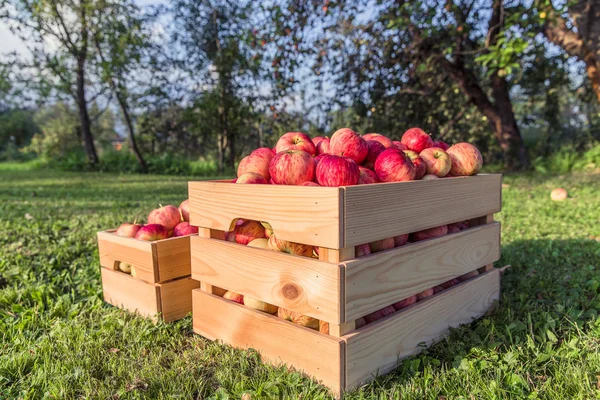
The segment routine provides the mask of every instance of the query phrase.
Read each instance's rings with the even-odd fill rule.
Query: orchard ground
[[[158,204],[177,204],[187,196],[186,178],[153,176],[58,172],[50,170],[32,170],[12,164],[0,164],[0,398],[90,398],[107,399],[150,398],[238,399],[246,392],[252,398],[329,398],[328,391],[303,375],[260,363],[257,352],[235,350],[192,334],[190,317],[174,324],[156,324],[103,304],[95,232],[144,216]],[[417,356],[403,361],[397,370],[349,394],[348,399],[411,399],[532,398],[563,399],[600,397],[600,174],[577,174],[551,177],[536,175],[505,176],[503,194],[503,212],[495,217],[502,222],[502,259],[495,266],[513,265],[503,278],[501,303],[481,320],[452,331],[448,338]],[[560,185],[569,191],[570,198],[563,202],[550,201],[550,190]]]

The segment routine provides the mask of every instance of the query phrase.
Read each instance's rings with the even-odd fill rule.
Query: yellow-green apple
[[[436,180],[441,179],[438,176],[430,174],[426,174],[420,179],[423,180]]]
[[[315,186],[319,187],[320,185],[318,183],[310,181],[308,181],[303,183],[299,186]]]
[[[299,313],[282,307],[278,307],[277,316],[285,320],[290,321],[296,324],[310,328],[315,330],[319,330],[319,320]]]
[[[437,147],[442,149],[445,151],[451,146],[446,143],[446,142],[439,140],[433,141],[432,146],[433,147]]]
[[[399,150],[408,150],[407,146],[402,143],[399,141],[393,141],[393,147]]]
[[[451,159],[451,165],[450,174],[454,176],[468,176],[477,174],[483,165],[483,158],[477,147],[469,143],[464,142],[458,143],[448,148],[447,152]]]
[[[417,295],[413,295],[400,301],[393,304],[393,308],[397,311],[407,307],[417,302]]]
[[[465,281],[479,275],[479,271],[475,270],[468,273],[462,275],[457,278],[457,280],[462,281],[460,282]]]
[[[237,184],[268,184],[267,180],[261,174],[253,172],[246,172],[238,177],[236,181]]]
[[[128,223],[124,223],[119,226],[115,232],[116,235],[124,237],[128,237],[132,238],[136,236],[137,232],[142,228],[142,224]]]
[[[375,253],[386,250],[391,249],[395,247],[395,240],[392,236],[392,238],[388,238],[380,240],[379,240],[369,243],[371,253]]]
[[[316,176],[318,184],[322,186],[333,187],[357,185],[360,174],[358,165],[351,159],[352,158],[333,155],[325,155],[318,164],[316,170]]]
[[[362,136],[364,140],[368,141],[371,140],[376,141],[382,144],[386,149],[394,147],[393,142],[390,138],[381,134],[377,133],[369,133]]]
[[[198,232],[198,227],[190,225],[189,222],[183,222],[179,223],[173,230],[173,236],[176,237],[185,236],[195,234],[199,233]]]
[[[338,130],[331,136],[330,143],[330,153],[334,155],[348,157],[352,159],[359,165],[363,163],[368,153],[368,147],[365,140],[356,132],[348,128],[343,128]]]
[[[330,151],[330,139],[328,138],[323,138],[320,142],[316,144],[316,147],[317,155],[324,154],[328,154]]]
[[[414,166],[411,160],[403,151],[395,149],[387,149],[380,154],[375,163],[374,170],[381,182],[394,182],[414,180],[416,171]]]
[[[158,224],[148,224],[139,229],[135,237],[136,239],[148,241],[152,241],[164,239],[168,238],[168,232],[166,228],[162,225]]]
[[[268,245],[268,249],[291,254],[308,257],[312,257],[314,251],[313,246],[282,240],[277,239],[276,235],[272,235],[269,239]]]
[[[260,222],[255,221],[251,220],[246,220],[240,225],[236,226],[235,231],[235,241],[240,244],[245,245],[249,243],[253,240],[259,238],[266,238],[265,229]]]
[[[273,236],[273,229],[271,225],[267,222],[262,221],[261,224],[264,227],[265,231],[265,236],[267,239],[271,237],[272,234]]]
[[[364,161],[363,164],[366,168],[373,169],[376,160],[379,155],[386,149],[383,144],[377,141],[371,140],[366,141],[368,147],[368,151],[367,156]]]
[[[231,291],[227,291],[223,294],[223,298],[227,299],[240,304],[244,304],[244,296],[238,293]]]
[[[180,204],[178,208],[181,215],[183,221],[188,222],[189,222],[189,199],[186,199]]]
[[[394,237],[394,241],[395,247],[399,247],[404,245],[408,242],[409,236],[409,234],[402,234],[404,235],[399,235]]]
[[[451,168],[452,163],[450,157],[443,149],[436,147],[431,147],[424,150],[420,153],[420,157],[424,160],[426,166],[426,170],[427,174],[436,175],[434,176],[442,177],[446,176],[449,172]]]
[[[403,135],[401,139],[401,143],[405,145],[408,149],[416,152],[417,154],[429,147],[432,147],[433,142],[430,136],[420,128],[409,128]]]
[[[434,290],[433,288],[429,288],[416,295],[418,301],[424,300],[424,299],[433,295],[434,294]]]
[[[365,316],[364,318],[366,323],[370,324],[376,321],[394,313],[395,311],[394,307],[390,305]]]
[[[321,320],[319,322],[319,332],[326,334],[329,334],[329,323]]]
[[[167,205],[151,211],[148,217],[148,224],[159,224],[165,227],[167,231],[171,230],[182,220],[182,216],[177,208],[171,205]]]
[[[268,239],[264,238],[257,238],[259,239],[255,239],[248,243],[247,247],[253,247],[257,248],[268,249]]]
[[[262,147],[255,150],[249,155],[241,160],[238,166],[237,173],[238,178],[245,173],[252,172],[262,175],[267,182],[270,180],[269,165],[271,160],[275,154],[270,148],[266,148]]]
[[[244,305],[250,308],[270,314],[276,314],[278,310],[277,306],[264,302],[257,299],[246,296],[243,297]]]
[[[269,168],[271,178],[275,184],[284,185],[299,185],[307,181],[312,181],[315,175],[315,163],[311,154],[301,150],[286,150],[277,153],[271,161]]]
[[[125,272],[123,273],[131,274],[132,267],[131,264],[123,262],[119,262],[118,267],[120,271]]]
[[[410,158],[414,166],[415,172],[415,178],[413,179],[417,180],[421,179],[426,173],[426,168],[427,168],[423,159],[415,152],[411,150],[404,150],[403,152]]]
[[[370,244],[362,244],[360,245],[355,246],[355,257],[360,257],[371,254]]]
[[[552,201],[562,201],[566,200],[568,196],[568,192],[563,188],[556,188],[551,191],[551,192],[550,196]]]
[[[375,172],[370,169],[367,168],[362,166],[359,166],[359,179],[358,184],[368,184],[379,183],[379,180]]]
[[[307,135],[301,132],[289,132],[280,137],[276,145],[276,153],[289,150],[300,150],[304,151],[308,153],[312,156],[316,156],[316,147],[311,138]]]
[[[443,225],[437,227],[431,228],[416,232],[410,234],[410,238],[412,242],[416,242],[420,241],[434,238],[446,235],[448,232],[448,225]]]
[[[355,320],[355,329],[358,329],[366,325],[367,325],[367,323],[365,319],[361,317]]]

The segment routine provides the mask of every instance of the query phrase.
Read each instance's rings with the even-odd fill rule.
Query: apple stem
[[[137,220],[137,218],[135,218],[133,224],[134,226],[136,224]]]

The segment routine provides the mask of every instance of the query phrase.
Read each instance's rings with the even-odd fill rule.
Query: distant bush
[[[538,172],[546,174],[562,174],[577,171],[587,171],[600,169],[600,143],[597,143],[587,150],[582,152],[577,152],[573,147],[569,146],[564,147],[547,157],[539,157],[533,160],[534,169]]]

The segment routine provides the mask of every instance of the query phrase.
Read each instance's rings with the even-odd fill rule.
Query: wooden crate
[[[499,296],[499,274],[491,266],[500,256],[500,224],[493,221],[493,214],[501,209],[501,175],[478,176],[335,188],[262,185],[238,185],[221,182],[189,182],[190,222],[201,228],[199,236],[191,238],[192,278],[202,282],[201,289],[194,291],[194,332],[240,347],[255,347],[268,361],[287,363],[320,380],[338,395],[394,367],[399,358],[418,352],[420,342],[430,343],[441,337],[449,327],[468,322],[484,313]],[[231,229],[236,218],[270,222],[278,238],[320,247],[318,260],[244,246],[222,240],[224,231]],[[329,326],[329,334],[323,334],[238,305],[216,296],[224,288],[317,318]],[[353,246],[462,220],[471,220],[471,229],[357,258]],[[453,287],[382,320],[355,330],[355,321],[363,316],[473,270],[479,270],[482,275]]]
[[[189,277],[181,278],[164,283],[147,283],[134,278],[127,274],[101,267],[101,274],[104,298],[107,303],[147,317],[156,318],[161,318],[168,322],[174,321],[185,317],[192,311],[192,290],[199,288],[200,284]]]
[[[115,230],[110,230],[97,233],[100,263],[102,267],[112,270],[118,270],[119,261],[130,264],[135,268],[136,278],[148,283],[161,283],[188,276],[191,272],[190,255],[190,236],[176,237],[154,241],[144,241],[132,238],[118,236],[114,234]]]

